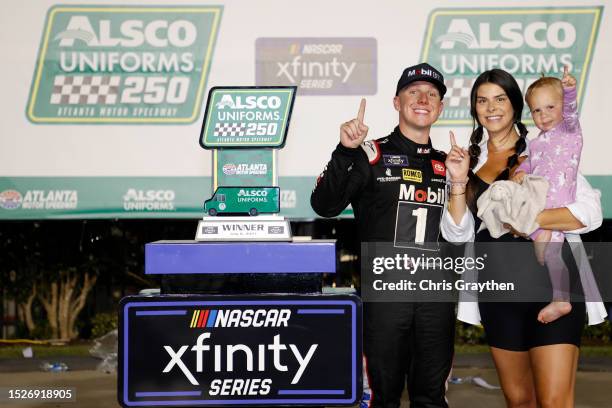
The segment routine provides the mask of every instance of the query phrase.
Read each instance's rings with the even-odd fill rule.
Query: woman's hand
[[[509,224],[505,223],[506,224],[503,224],[506,229],[509,229],[509,231],[514,237],[515,238],[519,237],[528,238],[528,235],[524,233],[520,232],[516,230]]]
[[[558,231],[570,231],[586,227],[571,213],[571,211],[565,207],[556,208],[546,209],[540,212],[536,218],[536,222],[539,226],[542,229]],[[516,231],[510,224],[504,224],[504,227],[510,230],[514,237],[519,237],[527,238],[529,235]]]
[[[546,209],[539,213],[535,220],[541,228],[549,230],[564,231],[571,231],[585,227],[580,220],[577,219],[567,207],[556,208]]]
[[[453,132],[449,131],[451,148],[447,156],[445,163],[446,167],[449,172],[450,180],[458,182],[466,182],[470,163],[468,150],[457,145]]]

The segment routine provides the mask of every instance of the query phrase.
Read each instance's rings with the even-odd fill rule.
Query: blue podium
[[[320,293],[323,273],[336,273],[335,240],[316,240],[300,242],[209,242],[205,243],[193,241],[161,241],[145,244],[145,275],[162,275],[162,294],[191,293],[198,294],[293,293]]]
[[[322,274],[336,272],[335,240],[314,240],[296,242],[226,242],[158,241],[145,245],[145,274],[162,277],[161,295],[127,297],[122,300],[119,325],[118,401],[124,407],[182,406],[195,407],[306,406],[350,406],[359,402],[362,394],[362,322],[361,300],[353,295],[322,295]]]

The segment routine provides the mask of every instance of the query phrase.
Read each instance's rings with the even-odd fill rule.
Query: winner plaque
[[[206,110],[200,136],[200,144],[203,148],[213,150],[212,197],[204,202],[205,215],[198,225],[195,239],[199,241],[291,241],[291,231],[289,221],[275,214],[280,213],[280,190],[278,186],[277,161],[277,152],[285,143],[297,87],[293,86],[266,87],[213,87],[209,92]]]

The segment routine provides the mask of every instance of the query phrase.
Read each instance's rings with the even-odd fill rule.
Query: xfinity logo
[[[330,62],[321,63],[302,61],[302,56],[295,56],[290,62],[282,63],[277,63],[278,69],[277,77],[285,76],[291,83],[295,83],[297,77],[313,77],[325,75],[335,77],[346,84],[354,69],[357,63],[353,62],[350,65],[343,62],[339,62],[335,56]]]
[[[246,344],[224,345],[215,345],[210,332],[205,332],[199,335],[194,345],[181,345],[176,350],[169,345],[162,346],[169,356],[170,360],[162,371],[166,373],[174,369],[180,370],[193,386],[199,384],[192,372],[201,373],[205,371],[224,372],[234,372],[235,358],[241,365],[245,363],[246,367],[240,367],[241,370],[263,372],[272,368],[280,372],[288,372],[289,368],[286,363],[291,359],[295,360],[299,367],[295,373],[287,373],[292,376],[291,384],[298,384],[319,344],[313,344],[306,350],[301,351],[295,344],[287,344],[281,343],[280,335],[275,335],[271,343],[267,344],[259,344],[252,348]],[[189,351],[195,353],[196,359],[195,370],[188,367],[182,359],[183,355]],[[214,367],[204,367],[204,352],[214,352]],[[273,367],[267,368],[267,364]],[[211,343],[206,344],[207,340]]]
[[[296,405],[338,406],[358,403],[361,397],[361,360],[361,300],[353,295],[331,295],[323,298],[309,294],[270,295],[208,295],[168,296],[163,299],[141,296],[124,298],[121,303],[122,323],[118,361],[118,397],[122,406],[146,405],[151,406],[259,406],[263,407]],[[278,225],[265,225],[272,229]]]
[[[256,85],[297,85],[301,94],[305,95],[372,94],[376,93],[376,40],[372,38],[259,38],[256,42]]]
[[[409,164],[408,157],[405,155],[383,155],[383,159],[384,165],[388,167],[401,166],[408,166]]]

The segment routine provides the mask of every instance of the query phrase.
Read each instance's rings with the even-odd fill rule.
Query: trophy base
[[[283,217],[277,216],[233,217],[215,216],[217,217],[205,216],[198,224],[195,239],[197,241],[291,241],[292,237],[290,225],[289,221]]]

